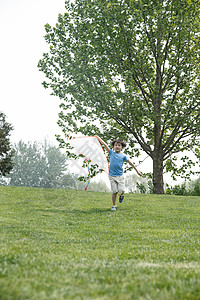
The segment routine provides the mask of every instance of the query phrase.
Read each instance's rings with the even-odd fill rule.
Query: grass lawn
[[[39,300],[86,299],[118,300],[151,299],[155,300],[178,299],[200,299],[200,197],[188,197],[164,195],[146,195],[130,194],[126,195],[124,203],[120,204],[116,212],[110,211],[111,205],[111,194],[81,191],[27,188],[0,187],[0,300]]]

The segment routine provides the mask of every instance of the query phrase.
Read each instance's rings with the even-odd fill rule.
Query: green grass
[[[200,299],[200,197],[187,197],[163,195],[126,195],[124,203],[119,205],[117,212],[111,212],[111,194],[68,190],[59,190],[28,188],[0,187],[0,300],[25,300],[32,299],[36,300],[89,299],[108,300],[147,299],[159,300],[174,299]]]

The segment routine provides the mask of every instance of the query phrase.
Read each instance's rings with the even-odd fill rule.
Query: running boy
[[[126,143],[120,139],[118,139],[112,142],[113,150],[111,150],[108,146],[100,137],[96,136],[100,143],[104,145],[106,150],[109,154],[110,158],[109,173],[109,178],[111,186],[112,196],[112,201],[113,205],[111,209],[112,210],[116,210],[116,202],[118,192],[119,194],[119,202],[122,203],[124,199],[125,187],[125,182],[123,174],[123,165],[124,161],[127,161],[135,170],[140,177],[141,175],[140,173],[134,165],[128,158],[125,154],[121,153],[124,148],[126,147]]]

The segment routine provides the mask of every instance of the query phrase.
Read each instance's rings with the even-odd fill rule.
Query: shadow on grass
[[[74,210],[71,212],[76,213],[91,214],[97,213],[99,214],[103,213],[110,212],[110,209],[103,209],[93,208],[95,209],[83,210]]]
[[[110,208],[104,209],[92,208],[94,209],[84,210],[79,209],[81,210],[75,209],[71,210],[61,209],[38,209],[36,210],[42,212],[47,213],[57,213],[74,214],[97,214],[95,213],[100,214],[110,212],[111,212]]]

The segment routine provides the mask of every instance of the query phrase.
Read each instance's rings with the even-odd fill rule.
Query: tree
[[[9,176],[10,180],[10,185],[13,186],[41,187],[46,188],[57,188],[62,187],[62,179],[65,174],[67,170],[67,160],[65,154],[61,153],[60,149],[50,145],[45,141],[45,143],[41,145],[36,142],[32,143],[25,143],[21,141],[15,145],[14,167],[13,170]]]
[[[14,152],[11,146],[10,137],[10,131],[14,129],[13,128],[7,121],[6,123],[6,116],[1,111],[0,114],[0,173],[1,177],[2,175],[4,176],[9,173],[12,169],[13,167],[13,163],[12,159],[14,154]]]
[[[137,0],[110,1],[104,0],[76,0],[71,3],[66,0],[66,14],[58,16],[58,22],[54,28],[47,23],[45,39],[50,47],[50,52],[44,54],[38,65],[40,70],[44,72],[47,78],[43,84],[45,88],[51,88],[53,95],[59,96],[62,100],[59,124],[66,136],[70,130],[75,133],[92,134],[98,134],[109,143],[114,137],[121,137],[129,142],[129,154],[139,156],[141,150],[147,153],[153,160],[153,186],[154,193],[163,193],[163,170],[174,172],[171,174],[189,176],[191,167],[196,163],[183,154],[185,150],[199,151],[200,143],[199,139],[200,131],[199,67],[200,63],[199,49],[200,29],[200,1],[182,0],[163,0],[155,1]],[[182,165],[178,168],[176,162],[178,153],[181,158]],[[64,140],[58,137],[62,146],[67,146]]]

